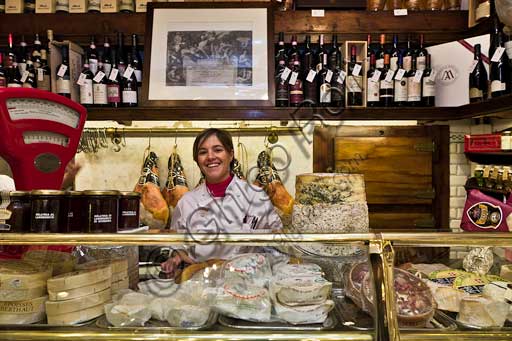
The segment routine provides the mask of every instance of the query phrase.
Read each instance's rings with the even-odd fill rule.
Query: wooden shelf
[[[479,153],[465,153],[466,157],[471,161],[479,164],[486,165],[512,165],[512,152],[508,152],[504,151],[505,152]]]

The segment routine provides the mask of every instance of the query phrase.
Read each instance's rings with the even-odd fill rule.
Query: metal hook
[[[126,141],[125,136],[126,138],[125,129],[124,127],[122,130],[122,141],[121,145],[124,147],[126,147]]]
[[[104,129],[101,129],[101,137],[100,144],[102,148],[108,148],[108,141],[106,132],[106,128],[102,128]]]
[[[178,129],[176,126],[175,132],[174,147],[175,151],[177,148],[177,139],[178,133]]]

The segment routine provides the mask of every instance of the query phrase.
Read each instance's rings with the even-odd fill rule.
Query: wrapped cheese
[[[309,305],[320,304],[326,301],[330,294],[333,285],[320,276],[312,276],[310,277],[300,277],[280,278],[272,279],[270,283],[270,293],[275,303],[278,302],[290,306]]]
[[[462,299],[459,313],[456,319],[462,323],[474,326],[486,328],[489,327],[502,327],[504,324],[509,312],[509,305],[502,301],[493,300],[487,297],[476,296],[468,297]]]
[[[105,305],[105,312],[108,322],[117,327],[126,326],[143,326],[151,317],[151,313],[149,306],[153,298],[147,295],[131,292],[129,292],[121,297],[117,302]]]
[[[225,284],[224,286],[216,296],[214,302],[214,307],[218,312],[235,318],[258,322],[268,322],[271,318],[271,311],[272,305],[270,299],[268,290],[261,286],[256,286],[241,281],[239,282]]]
[[[486,275],[490,270],[493,264],[494,259],[492,251],[490,247],[484,247],[482,248],[475,248],[470,251],[464,258],[463,263],[463,267],[466,271],[476,273],[480,275]]]
[[[205,325],[208,320],[210,313],[210,309],[208,306],[204,306],[190,305],[184,304],[170,307],[167,314],[167,320],[170,325],[174,327],[185,327],[183,328],[197,327]]]
[[[485,297],[495,300],[502,301],[509,304],[509,314],[507,315],[507,319],[512,321],[512,306],[507,296],[507,290],[511,290],[509,287],[512,283],[508,282],[499,281],[495,281],[488,284],[484,286],[482,294]]]
[[[281,319],[289,323],[294,324],[308,324],[323,323],[327,318],[329,313],[334,307],[334,302],[330,300],[327,300],[322,303],[315,305],[297,306],[293,306],[293,307],[282,304],[278,302],[274,302],[274,306],[277,316]]]
[[[311,263],[305,264],[284,264],[280,263],[273,267],[273,278],[283,278],[305,276],[323,276],[323,272],[321,267],[319,265]]]
[[[272,274],[270,265],[266,257],[262,254],[252,253],[254,254],[243,254],[223,264],[223,272],[225,282],[236,281],[246,281],[257,286],[263,287],[267,285],[268,281]]]
[[[454,288],[451,286],[444,285],[428,280],[424,280],[430,289],[432,293],[438,309],[453,312],[459,312],[460,308],[460,303],[462,299],[469,296],[469,294],[461,290]]]

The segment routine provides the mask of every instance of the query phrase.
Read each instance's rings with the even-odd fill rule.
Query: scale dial
[[[44,120],[60,123],[73,128],[77,128],[80,121],[80,114],[74,110],[64,105],[58,103],[40,99],[32,98],[10,98],[6,100],[6,104],[9,116],[12,121],[29,119]]]
[[[69,146],[69,138],[61,134],[56,133],[47,131],[24,131],[23,134],[23,139],[25,144],[43,143],[47,143],[59,145],[65,147]]]

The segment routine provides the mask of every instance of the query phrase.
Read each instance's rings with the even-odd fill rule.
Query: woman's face
[[[207,182],[213,184],[221,182],[227,179],[230,174],[230,164],[233,159],[234,153],[233,151],[228,151],[222,144],[216,135],[211,135],[200,144],[198,152],[197,162],[202,172],[205,176]]]

